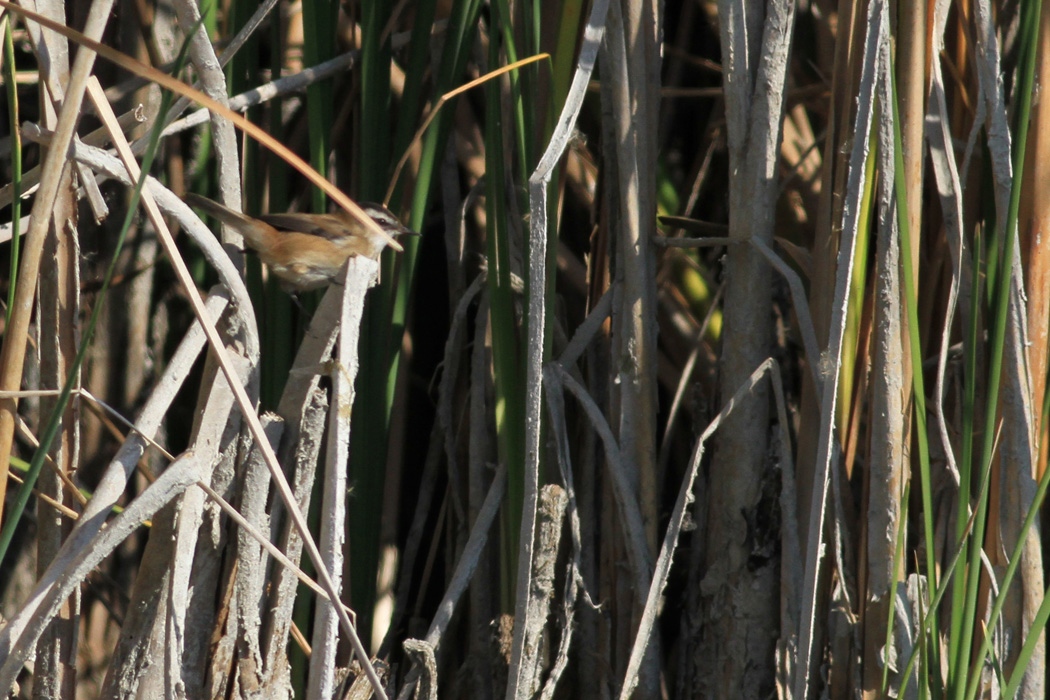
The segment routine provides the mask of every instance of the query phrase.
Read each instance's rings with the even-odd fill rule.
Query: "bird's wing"
[[[280,230],[293,231],[321,237],[328,240],[337,241],[347,237],[348,233],[346,225],[329,215],[319,215],[292,213],[285,214],[271,214],[260,216],[260,220]]]

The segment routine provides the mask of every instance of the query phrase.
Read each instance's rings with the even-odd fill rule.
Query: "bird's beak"
[[[420,236],[420,233],[411,229],[395,218],[396,228],[387,231],[397,236]]]

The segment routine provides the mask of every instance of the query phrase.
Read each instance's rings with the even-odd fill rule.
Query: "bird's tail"
[[[223,205],[200,195],[193,193],[187,193],[184,198],[185,202],[191,206],[201,209],[210,216],[232,227],[245,238],[247,244],[257,250],[270,244],[268,233],[270,227],[255,219],[234,211]]]

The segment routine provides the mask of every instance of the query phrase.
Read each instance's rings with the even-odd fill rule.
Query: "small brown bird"
[[[305,291],[321,288],[331,283],[349,257],[359,254],[377,260],[387,243],[372,230],[343,210],[330,214],[291,213],[266,215],[255,218],[234,211],[214,201],[189,192],[185,197],[186,204],[197,207],[236,230],[289,291]],[[372,203],[358,203],[383,231],[392,236],[419,234],[404,226],[386,207]]]

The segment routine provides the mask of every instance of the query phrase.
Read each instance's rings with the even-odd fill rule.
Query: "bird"
[[[344,209],[331,214],[291,213],[271,214],[254,217],[243,214],[196,193],[187,193],[184,198],[186,203],[201,210],[231,227],[241,235],[246,243],[281,281],[283,288],[292,293],[318,289],[334,281],[348,257],[359,255],[377,260],[388,242]],[[358,205],[388,235],[420,235],[404,225],[384,205],[363,202]]]

